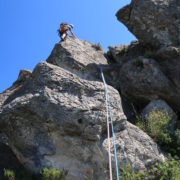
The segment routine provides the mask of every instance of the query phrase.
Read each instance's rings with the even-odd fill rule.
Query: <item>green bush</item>
[[[172,157],[168,157],[170,158],[164,163],[159,163],[155,166],[152,168],[151,175],[152,173],[155,178],[156,176],[156,179],[163,180],[180,180],[180,163],[179,159],[173,159]]]
[[[141,180],[146,179],[144,178],[148,176],[147,173],[148,172],[136,172],[131,170],[131,166],[130,164],[124,168],[120,169],[119,172],[119,179],[126,180]]]
[[[169,114],[168,116],[168,113],[162,110],[152,110],[154,111],[150,112],[149,116],[146,117],[146,120],[148,125],[148,129],[151,137],[153,137],[159,144],[170,143],[172,141],[171,137],[169,133],[169,126],[171,118]]]
[[[122,169],[120,169],[119,174],[119,178],[123,180],[180,180],[180,162],[178,159],[174,159],[171,157],[169,157],[164,163],[160,162],[152,166],[151,170],[142,172],[136,172],[131,170],[131,166],[129,165],[126,167]]]
[[[157,53],[153,50],[146,50],[144,54],[144,57],[147,58],[155,58],[156,54]]]
[[[173,156],[178,156],[180,159],[180,130],[176,130],[176,132],[174,133],[170,133],[170,126],[171,117],[167,112],[158,110],[154,110],[148,115],[150,116],[146,116],[145,119],[144,119],[136,114],[136,123],[135,121],[136,126],[137,126],[144,131],[156,141],[161,147],[165,152],[169,153]]]
[[[93,44],[92,47],[96,49],[98,51],[102,51],[103,49],[100,43],[96,43],[98,44]]]
[[[144,65],[142,60],[140,59],[136,59],[133,63],[134,66],[137,67],[144,68]]]
[[[16,172],[16,173],[12,170],[6,170],[5,168],[4,173],[2,179],[5,180],[63,180],[65,179],[65,175],[68,175],[66,174],[68,173],[63,171],[63,173],[58,169],[51,169],[45,168],[41,170],[40,173],[35,175],[36,174],[31,174],[31,173],[25,170],[19,171]],[[1,180],[1,176],[0,178]]]
[[[14,171],[8,169],[4,169],[4,180],[15,180],[15,175]]]
[[[62,180],[63,179],[63,175],[60,171],[59,169],[53,169],[43,168],[45,169],[41,170],[40,175],[42,180]]]
[[[169,125],[171,118],[169,114],[168,116],[168,113],[162,110],[152,110],[154,111],[150,112],[149,116],[146,116],[145,119],[139,118],[138,119],[136,125],[143,130],[154,139],[157,143],[161,145],[164,144],[171,143],[172,141],[172,139],[169,133]]]
[[[119,52],[117,52],[117,55],[120,56],[124,55],[124,56],[128,53],[129,49],[129,47],[125,45],[122,45],[120,49],[119,48]]]

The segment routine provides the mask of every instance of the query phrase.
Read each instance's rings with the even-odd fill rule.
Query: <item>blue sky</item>
[[[95,43],[100,43],[106,50],[109,45],[128,44],[136,38],[127,30],[127,28],[116,20],[115,13],[119,9],[125,5],[130,3],[130,0],[15,0],[0,0],[0,78],[0,92],[1,92],[10,86],[17,78],[20,69],[28,69],[32,70],[38,62],[46,60],[54,46],[55,43],[59,41],[59,38],[57,32],[60,22],[65,21],[74,24],[74,32],[77,37]]]

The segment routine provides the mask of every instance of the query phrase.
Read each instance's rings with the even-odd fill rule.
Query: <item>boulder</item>
[[[119,10],[116,15],[119,21],[123,23],[137,38],[140,41],[144,44],[149,45],[154,47],[171,46],[179,46],[180,44],[180,2],[176,0],[132,0],[130,4]]]
[[[47,62],[58,66],[71,72],[72,73],[77,75],[83,79],[94,80],[98,80],[99,78],[101,82],[100,73],[100,72],[97,66],[99,64],[103,65],[107,65],[107,60],[104,55],[104,51],[102,50],[97,50],[95,45],[86,41],[82,41],[78,39],[67,39],[66,41],[59,43],[56,44],[47,60]]]
[[[177,47],[169,46],[167,47],[163,47],[158,50],[155,57],[157,62],[158,62],[162,70],[170,80],[171,80],[175,87],[176,90],[177,88],[179,92],[180,90],[180,47]]]
[[[142,171],[145,169],[151,169],[153,164],[160,160],[165,162],[165,158],[161,151],[155,142],[144,132],[137,127],[132,124],[128,122],[125,129],[118,132],[116,132],[116,139],[117,153],[119,164],[119,168],[127,167],[129,164],[133,170],[136,171]],[[103,147],[104,147],[106,151],[104,151],[104,157],[108,158],[107,157],[107,153],[108,145],[107,138],[103,143]],[[111,150],[113,153],[112,139],[111,137]],[[114,161],[114,154],[112,157]]]
[[[106,111],[104,86],[99,75],[98,64],[106,65],[106,59],[103,55],[104,52],[92,47],[90,43],[76,39],[67,39],[66,41],[55,45],[54,49],[46,62],[42,62],[37,65],[30,76],[22,81],[14,84],[11,88],[0,95],[0,128],[2,133],[6,138],[7,143],[18,159],[25,167],[34,172],[38,172],[41,168],[48,167],[58,168],[68,172],[66,179],[94,179],[103,180],[108,178],[108,154],[106,127]],[[118,149],[118,160],[120,167],[124,166],[130,161],[132,161],[133,167],[139,170],[149,168],[152,163],[164,160],[164,156],[152,139],[136,127],[128,123],[124,114],[121,102],[121,98],[117,90],[110,86],[108,86],[109,93],[112,110],[115,133],[117,137],[116,142]],[[135,146],[134,142],[129,139],[136,139],[138,144]],[[113,146],[111,142],[111,150]]]

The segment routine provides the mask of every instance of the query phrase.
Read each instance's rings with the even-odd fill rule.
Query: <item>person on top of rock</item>
[[[60,28],[58,29],[58,33],[61,39],[61,41],[64,41],[68,36],[68,32],[72,33],[71,34],[71,37],[75,38],[75,36],[72,30],[74,26],[71,24],[68,25],[66,22],[64,22],[60,24]]]

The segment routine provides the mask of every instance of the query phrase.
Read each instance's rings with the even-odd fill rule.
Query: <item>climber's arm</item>
[[[68,30],[70,31],[73,38],[75,38],[75,36],[72,30],[73,29]]]

